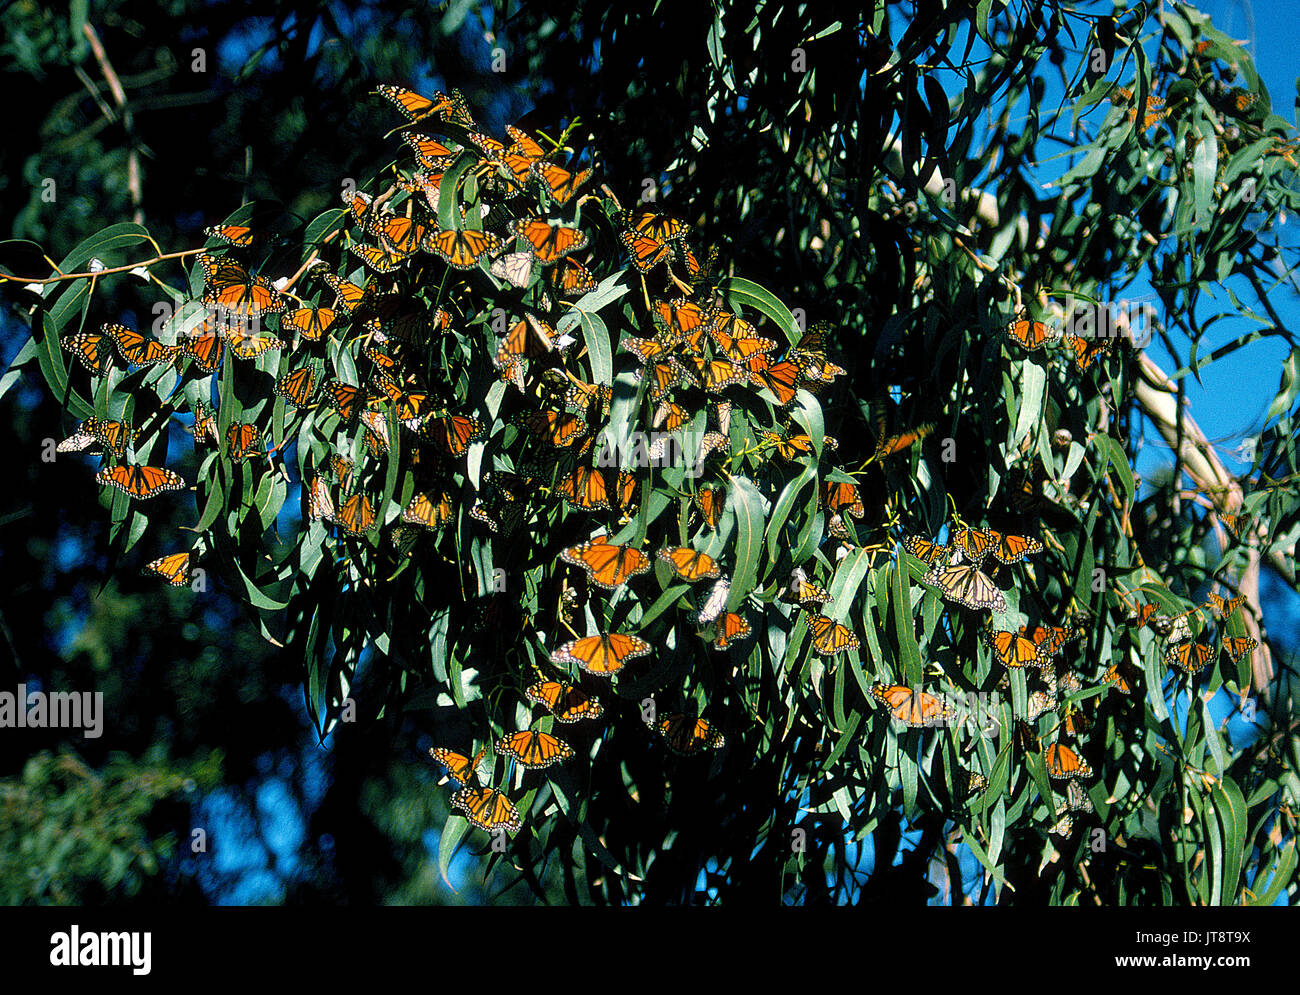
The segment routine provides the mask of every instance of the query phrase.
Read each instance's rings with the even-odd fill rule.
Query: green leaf
[[[736,538],[734,565],[731,588],[727,606],[727,611],[734,611],[756,586],[757,574],[763,546],[764,524],[763,498],[747,477],[734,476],[728,501],[735,514]]]
[[[790,311],[769,291],[757,283],[740,277],[731,277],[721,282],[719,290],[729,299],[744,305],[754,307],[777,324],[782,330],[791,344],[797,343],[802,336],[799,327]]]

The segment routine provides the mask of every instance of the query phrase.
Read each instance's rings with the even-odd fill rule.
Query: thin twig
[[[142,204],[142,183],[139,160],[139,149],[134,127],[133,117],[128,105],[125,91],[109,60],[101,40],[89,21],[83,23],[83,31],[120,113],[129,144],[127,167],[127,183],[133,206],[132,220],[137,224],[143,224],[144,216]]]

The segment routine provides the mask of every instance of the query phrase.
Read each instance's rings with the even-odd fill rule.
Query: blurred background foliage
[[[1124,78],[1161,79],[1173,118],[1198,102],[1169,79],[1186,78],[1220,114],[1235,82],[1206,68],[1216,58],[1238,64],[1236,86],[1261,92],[1248,60],[1221,38],[1200,64],[1146,6],[1110,21],[1110,4],[1083,4],[1086,22],[1051,4],[929,3],[577,3],[566,14],[536,3],[96,3],[65,8],[17,1],[4,8],[0,74],[16,101],[0,160],[0,225],[33,245],[5,247],[8,272],[46,272],[35,244],[54,260],[106,224],[140,218],[166,249],[199,245],[202,230],[248,200],[278,201],[303,220],[335,205],[344,178],[371,176],[392,159],[375,135],[394,122],[368,94],[378,82],[464,91],[485,131],[582,119],[575,140],[597,155],[603,181],[626,198],[651,186],[663,208],[687,220],[738,272],[838,325],[835,346],[853,395],[869,399],[894,386],[902,424],[934,417],[935,384],[994,390],[994,365],[932,348],[936,327],[980,328],[1006,281],[979,281],[976,252],[1023,288],[1025,301],[1046,312],[1039,289],[1065,287],[1111,301],[1135,285],[1159,299],[1168,373],[1199,374],[1194,348],[1216,318],[1201,307],[1199,282],[1239,274],[1255,290],[1289,294],[1287,247],[1269,243],[1270,219],[1295,205],[1294,160],[1265,156],[1266,99],[1177,150],[1141,128],[1117,138],[1071,116],[1104,98],[1086,55],[1100,46]],[[15,478],[0,514],[0,571],[7,580],[0,624],[13,680],[105,691],[113,732],[98,741],[26,732],[21,748],[0,754],[4,810],[27,813],[5,825],[4,897],[11,902],[125,901],[140,897],[213,902],[455,902],[536,900],[511,871],[458,857],[446,885],[433,860],[447,805],[423,754],[431,742],[423,725],[391,710],[376,724],[337,727],[322,749],[304,712],[297,674],[259,637],[254,617],[218,586],[199,599],[112,571],[103,514],[78,460],[34,461],[42,441],[72,427],[31,377],[3,396],[4,456]],[[701,825],[665,852],[647,901],[751,899],[809,902],[932,898],[929,861],[943,858],[943,823],[884,818],[869,840],[875,874],[863,874],[864,847],[842,841],[814,845],[795,881],[778,853],[749,869],[710,863]],[[1213,571],[1189,551],[1208,541],[1209,519],[1152,473],[1130,520],[1137,546],[1190,599]],[[1212,143],[1230,171],[1243,149],[1258,163],[1263,204],[1225,204],[1196,220],[1184,213],[1205,200],[1204,149]],[[1086,439],[1101,416],[1121,420],[1130,454],[1155,432],[1146,413],[1107,400],[1104,388],[1072,409],[1048,409],[1047,424]],[[1285,682],[1295,644],[1283,631],[1256,678],[1282,710],[1268,777],[1285,781],[1296,751]],[[1295,396],[1280,393],[1246,468],[1282,481],[1294,472]],[[1001,857],[1027,901],[1061,897],[1035,875],[1040,839],[1018,837]],[[98,313],[147,316],[152,289],[122,278],[99,286]],[[973,513],[995,488],[982,465],[948,466],[943,487]],[[1,315],[0,360],[10,362],[28,333],[14,313]],[[1295,501],[1268,498],[1274,537],[1291,533]],[[981,449],[986,422],[964,419],[954,433],[961,448]],[[818,798],[808,828],[840,825],[834,804]],[[572,895],[555,870],[536,889],[556,902]],[[1265,567],[1287,592],[1296,580],[1284,554]],[[840,411],[842,438],[865,429],[865,411]],[[208,853],[190,853],[190,827],[208,828]],[[1090,156],[1050,166],[1066,147],[1093,144]],[[955,182],[956,203],[929,184],[934,170]],[[1268,824],[1279,854],[1295,829]],[[1241,306],[1276,318],[1263,292]],[[802,819],[794,797],[776,823]],[[977,886],[947,900],[987,900]],[[682,791],[676,815],[696,796],[701,784]],[[862,483],[868,497],[886,485],[879,475]],[[1291,340],[1282,319],[1267,334]],[[792,69],[797,43],[808,71]],[[973,74],[956,73],[977,52]]]

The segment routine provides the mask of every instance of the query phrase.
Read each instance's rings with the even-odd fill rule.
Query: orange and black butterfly
[[[543,320],[528,314],[505,333],[498,346],[495,362],[498,367],[505,365],[513,360],[539,358],[554,350],[555,329]]]
[[[1118,663],[1111,665],[1104,673],[1100,679],[1100,683],[1115,687],[1119,693],[1127,695],[1132,691],[1133,685],[1124,675]]]
[[[413,132],[404,132],[401,139],[412,149],[421,166],[426,169],[435,170],[444,170],[456,152],[441,142],[429,136]]]
[[[522,820],[516,808],[504,794],[492,788],[471,786],[464,788],[453,796],[452,805],[463,812],[472,824],[487,831],[502,829],[517,833],[522,827]]]
[[[1054,779],[1067,779],[1089,777],[1093,776],[1093,771],[1086,761],[1073,750],[1061,744],[1053,744],[1048,746],[1044,752],[1049,774]]]
[[[1165,118],[1168,112],[1163,98],[1153,94],[1149,94],[1146,99],[1145,112],[1143,122],[1143,130],[1149,129]],[[1134,98],[1132,90],[1115,84],[1108,99],[1117,106],[1128,106],[1127,116],[1130,121],[1136,121],[1137,115],[1137,109],[1132,105]]]
[[[604,712],[598,697],[588,695],[577,686],[554,681],[539,681],[528,687],[524,693],[527,698],[547,707],[558,723],[570,724],[589,719],[598,719]]]
[[[882,436],[878,439],[874,455],[874,459],[880,459],[900,453],[908,449],[917,442],[925,438],[934,431],[935,424],[931,422],[920,425],[913,429],[904,432],[886,436]]]
[[[1098,356],[1109,354],[1113,351],[1116,339],[1112,337],[1102,336],[1079,336],[1072,332],[1067,332],[1064,339],[1066,346],[1073,352],[1077,369],[1081,372],[1086,371]]]
[[[659,719],[657,723],[658,730],[671,751],[682,756],[693,756],[707,749],[716,749],[725,745],[725,737],[718,729],[705,719],[685,714],[672,714]]]
[[[725,507],[725,493],[720,487],[702,486],[693,497],[693,502],[701,514],[707,527],[712,530],[716,530]]]
[[[793,362],[798,366],[801,378],[812,391],[816,392],[847,371],[828,360],[825,347],[825,335],[829,325],[825,323],[819,323],[804,334],[798,344],[787,352],[785,358]]]
[[[210,238],[216,238],[229,245],[241,248],[250,247],[265,236],[246,226],[223,224],[204,228],[203,233]]]
[[[818,654],[831,656],[857,648],[860,642],[854,631],[823,614],[809,616],[809,626],[813,639],[813,647]]]
[[[720,393],[728,387],[748,383],[751,377],[746,367],[723,359],[706,360],[701,356],[692,356],[688,358],[694,366],[704,390],[709,393]]]
[[[219,309],[233,315],[251,317],[266,313],[280,313],[287,307],[285,300],[264,276],[252,276],[245,267],[227,258],[204,254],[198,257],[204,272],[206,290],[201,300],[206,306]]]
[[[1004,534],[992,529],[986,529],[986,533],[994,538],[995,544],[991,551],[993,556],[1004,564],[1014,564],[1029,555],[1040,553],[1043,549],[1041,542],[1031,537]]]
[[[865,511],[858,485],[850,482],[828,480],[823,483],[823,507],[833,512],[845,512],[860,520],[864,515]]]
[[[447,770],[447,775],[463,786],[476,783],[476,773],[482,760],[486,754],[486,750],[480,750],[472,759],[445,747],[430,748],[429,755]]]
[[[871,688],[872,696],[887,706],[893,718],[913,728],[931,727],[951,723],[958,715],[941,697],[900,685],[886,685],[877,681]]]
[[[573,197],[577,189],[588,181],[592,175],[592,169],[587,169],[576,173],[565,169],[551,162],[539,162],[532,165],[532,173],[544,183],[557,204],[563,206]]]
[[[951,537],[951,542],[954,547],[961,551],[965,559],[972,563],[980,564],[997,545],[1000,535],[989,530],[964,528],[956,531]]]
[[[201,327],[182,333],[178,338],[177,347],[182,355],[187,355],[194,359],[197,366],[206,373],[213,373],[219,368],[224,357],[224,335],[225,329],[209,319]]]
[[[588,236],[579,229],[553,225],[539,217],[516,220],[510,227],[511,234],[528,242],[532,249],[532,253],[542,266],[552,266],[569,253],[583,249],[588,244]]]
[[[797,568],[792,574],[787,597],[791,600],[798,602],[804,609],[809,611],[816,610],[817,606],[829,603],[831,599],[829,592],[823,587],[810,581],[802,568]]]
[[[393,85],[380,85],[376,91],[391,102],[413,123],[434,114],[445,120],[458,123],[465,127],[473,127],[472,117],[467,122],[468,110],[459,94],[454,91],[451,97],[436,91],[432,98],[426,97],[408,89]]]
[[[767,354],[759,354],[749,360],[752,382],[768,389],[776,398],[778,406],[788,405],[797,395],[800,373],[798,365],[787,359],[772,364]]]
[[[320,473],[314,473],[311,478],[307,490],[307,508],[308,520],[312,522],[321,521],[333,521],[336,516],[336,510],[328,481]]]
[[[915,557],[930,565],[945,561],[949,558],[951,552],[948,546],[936,543],[921,536],[912,535],[906,537],[904,541],[904,548]]]
[[[80,451],[93,444],[97,444],[112,452],[118,461],[124,460],[133,437],[129,426],[124,422],[100,419],[93,417],[80,422],[73,435],[59,444],[57,448],[58,452]]]
[[[616,222],[625,230],[637,232],[665,242],[678,240],[690,233],[690,226],[679,220],[646,210],[636,211],[627,210],[619,212],[615,215]]]
[[[712,321],[712,314],[699,304],[682,298],[669,301],[655,301],[654,305],[659,321],[663,328],[662,334],[666,342],[674,343],[685,342],[690,349],[698,352],[701,348],[704,332]]]
[[[1175,645],[1168,650],[1165,655],[1165,663],[1189,675],[1193,675],[1200,672],[1212,661],[1214,654],[1214,649],[1208,645],[1189,641]]]
[[[1207,596],[1206,606],[1213,609],[1219,619],[1223,620],[1235,612],[1245,603],[1246,599],[1245,595],[1239,595],[1226,600],[1212,591]]]
[[[197,401],[194,410],[194,422],[192,428],[192,435],[196,447],[205,441],[209,441],[213,444],[219,444],[219,434],[217,422],[214,414],[201,401]]]
[[[1046,345],[1053,337],[1050,329],[1045,323],[1033,320],[1026,313],[1007,325],[1006,330],[1008,336],[1028,351],[1035,351]]]
[[[351,421],[359,409],[364,393],[361,388],[335,379],[325,383],[323,390],[330,405],[343,421]]]
[[[415,496],[402,512],[402,522],[421,526],[427,529],[435,530],[443,528],[453,520],[455,511],[450,494],[444,491],[436,495],[420,493]]]
[[[662,548],[658,553],[658,558],[670,564],[679,578],[692,582],[700,580],[717,578],[720,573],[720,568],[714,559],[706,554],[694,550],[688,547]]]
[[[339,277],[335,274],[326,271],[320,278],[336,292],[335,310],[341,310],[350,316],[358,311],[362,305],[369,301],[374,295],[372,288],[374,281],[370,281],[363,287]]]
[[[752,631],[750,624],[741,614],[728,612],[722,615],[714,625],[714,637],[712,645],[717,649],[722,650],[729,648],[732,644],[748,637]]]
[[[276,395],[283,397],[296,407],[304,408],[310,405],[315,394],[316,382],[316,373],[312,366],[303,366],[284,375],[275,382],[274,391]]]
[[[373,507],[363,492],[356,492],[339,508],[334,518],[345,532],[352,535],[361,535],[370,530],[375,524],[375,513]]]
[[[777,347],[777,341],[759,335],[752,324],[728,312],[718,312],[708,327],[709,333],[716,346],[728,358],[737,363],[749,363],[758,356],[765,356]],[[797,364],[792,364],[798,370]]]
[[[545,278],[552,289],[561,296],[566,297],[580,296],[595,290],[598,284],[594,276],[586,266],[570,258],[566,257],[559,260],[556,266],[546,271]]]
[[[184,587],[190,585],[191,575],[191,563],[192,555],[190,551],[185,551],[164,556],[148,563],[144,568],[145,572],[155,574],[164,578],[172,587]]]
[[[164,345],[156,340],[147,338],[139,332],[117,323],[105,323],[100,332],[113,340],[119,353],[127,364],[134,366],[145,366],[154,365],[170,359],[178,352],[177,347]]]
[[[639,485],[637,479],[633,473],[627,470],[620,470],[617,479],[615,489],[615,501],[618,508],[624,515],[629,515],[634,512],[638,504],[638,491]]]
[[[241,360],[255,359],[266,352],[284,349],[285,343],[276,337],[251,334],[244,328],[230,328],[224,332],[226,344],[231,354]]]
[[[1247,520],[1245,516],[1222,513],[1218,515],[1219,520],[1234,538],[1240,541],[1242,532]]]
[[[578,546],[565,548],[560,557],[567,562],[585,569],[591,581],[599,586],[611,590],[625,583],[629,578],[648,572],[652,565],[650,558],[631,546],[610,544],[606,534]]]
[[[405,263],[407,256],[393,251],[386,248],[354,243],[349,245],[348,249],[378,274],[390,274],[400,269]]]
[[[1003,594],[975,564],[949,565],[935,564],[923,578],[923,582],[939,587],[944,597],[973,610],[990,609],[1001,614],[1008,610]]]
[[[106,346],[107,336],[99,333],[84,331],[67,336],[60,341],[63,347],[71,351],[81,365],[93,374],[101,374],[105,364],[111,360],[111,354]]]
[[[226,438],[230,457],[234,460],[243,460],[255,454],[261,454],[262,438],[261,431],[257,425],[250,423],[241,423],[237,422],[230,425],[227,431]]]
[[[1030,627],[1022,626],[1019,630],[1019,636],[1027,639],[1034,643],[1044,660],[1059,653],[1062,648],[1071,640],[1082,638],[1083,633],[1074,631],[1061,626],[1034,626]]]
[[[551,661],[558,664],[575,663],[585,671],[596,676],[609,677],[622,670],[628,661],[648,655],[652,648],[650,644],[637,636],[625,633],[604,633],[568,642],[557,649],[550,656]]]
[[[1224,638],[1222,642],[1222,648],[1228,655],[1233,664],[1239,663],[1244,656],[1259,646],[1257,639],[1246,637],[1234,637],[1230,636]]]
[[[442,257],[451,266],[458,269],[474,269],[484,257],[500,250],[504,246],[501,238],[492,233],[475,230],[445,229],[431,233],[425,240],[426,248]]]
[[[587,426],[582,418],[568,413],[550,410],[529,411],[519,417],[519,423],[536,437],[557,448],[564,448],[570,446],[586,432]]]
[[[620,239],[631,256],[633,265],[643,274],[648,273],[670,257],[670,248],[668,243],[650,235],[626,231],[621,231]]]
[[[389,215],[380,217],[371,217],[366,226],[367,230],[378,242],[381,247],[401,259],[411,256],[422,247],[430,233],[426,227],[418,222],[400,215]]]
[[[994,631],[985,634],[985,641],[993,651],[998,661],[1007,668],[1014,669],[1026,667],[1043,668],[1049,664],[1050,660],[1049,656],[1041,651],[1040,646],[1031,639],[1021,634],[1009,631]]]
[[[168,491],[183,489],[186,485],[184,479],[178,474],[168,469],[137,464],[125,463],[99,471],[96,478],[100,484],[114,487],[134,498],[144,500]]]
[[[315,342],[324,337],[338,319],[338,312],[330,307],[301,307],[286,313],[279,322],[280,329],[290,329],[309,341]]]
[[[497,753],[512,757],[524,767],[531,769],[541,769],[574,757],[575,752],[571,746],[562,740],[548,733],[528,730],[508,734],[496,743],[495,749]]]
[[[421,436],[434,444],[447,455],[453,458],[458,458],[466,453],[472,443],[483,438],[486,432],[486,427],[481,421],[471,416],[459,415],[447,415],[445,416],[428,418],[423,421],[419,430]]]
[[[557,489],[566,502],[583,510],[610,509],[608,485],[603,472],[597,468],[583,466],[575,469],[560,480]]]

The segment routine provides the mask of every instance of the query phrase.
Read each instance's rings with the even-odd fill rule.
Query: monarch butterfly
[[[424,225],[403,216],[391,215],[381,218],[372,218],[366,225],[367,231],[376,238],[381,247],[400,258],[404,258],[413,254],[421,247],[428,235],[428,230]]]
[[[620,470],[617,479],[615,489],[615,496],[618,509],[625,515],[631,515],[638,505],[638,491],[639,485],[637,479],[633,473],[627,470]]]
[[[794,461],[800,454],[814,453],[814,448],[810,437],[806,434],[801,434],[790,436],[783,436],[777,433],[764,430],[759,430],[756,434],[762,442],[775,448],[782,458],[788,461]]]
[[[215,322],[207,321],[201,328],[184,333],[180,336],[177,344],[181,354],[190,356],[201,370],[208,373],[214,372],[219,368],[224,356],[224,348],[223,329],[215,326]]]
[[[1118,692],[1126,695],[1131,692],[1132,686],[1122,673],[1118,663],[1111,665],[1104,673],[1100,679],[1101,683],[1115,687]]]
[[[623,633],[604,633],[568,642],[557,649],[550,656],[551,661],[558,664],[576,663],[585,671],[596,676],[609,677],[623,669],[629,660],[648,655],[652,648],[648,642],[634,635]]]
[[[343,421],[351,421],[358,410],[363,393],[361,388],[334,379],[325,384],[323,390],[331,407]]]
[[[539,162],[532,165],[532,172],[545,184],[556,203],[563,206],[573,197],[577,189],[588,181],[592,175],[592,169],[587,169],[577,173],[571,172],[551,162]]]
[[[688,547],[662,548],[658,553],[658,558],[670,564],[679,577],[691,582],[703,579],[717,578],[720,573],[720,568],[714,559],[706,554],[694,550]]]
[[[230,425],[227,431],[226,438],[230,457],[234,460],[244,460],[255,453],[259,453],[262,442],[261,431],[256,424],[238,422]]]
[[[217,238],[230,245],[242,248],[250,247],[263,236],[256,232],[251,227],[225,224],[203,228],[203,234],[210,238]]]
[[[452,805],[463,812],[472,824],[487,831],[502,829],[517,833],[522,827],[522,820],[516,808],[503,793],[488,787],[465,787],[453,796]]]
[[[552,681],[540,681],[528,687],[524,693],[527,698],[547,707],[558,723],[571,724],[587,719],[597,719],[604,713],[598,697],[588,695],[575,685]]]
[[[1232,663],[1237,664],[1246,654],[1251,652],[1259,645],[1256,639],[1248,637],[1224,637],[1222,647],[1227,653]]]
[[[343,279],[332,273],[327,272],[322,275],[322,280],[336,292],[336,299],[334,309],[342,309],[346,314],[351,315],[358,311],[362,305],[373,297],[372,281],[364,287]]]
[[[148,339],[137,331],[116,323],[107,323],[102,326],[101,332],[113,340],[119,353],[127,364],[137,366],[149,366],[168,360],[178,352],[177,347],[164,345],[156,340]]]
[[[347,248],[378,274],[388,274],[398,271],[404,264],[407,256],[383,247],[378,247],[361,244],[351,244]]]
[[[756,357],[770,352],[778,346],[776,341],[759,335],[753,325],[727,312],[720,312],[709,326],[709,332],[717,347],[731,360],[738,363],[748,363]]]
[[[316,382],[316,373],[312,366],[303,366],[277,379],[274,388],[275,394],[284,398],[296,407],[303,408],[310,405],[315,392]]]
[[[308,491],[308,516],[310,521],[332,521],[335,517],[335,509],[329,485],[325,478],[319,474],[313,474]]]
[[[558,489],[564,500],[575,506],[587,510],[606,509],[610,508],[607,482],[601,470],[590,467],[579,467],[560,480]]]
[[[455,151],[432,137],[414,132],[404,132],[401,139],[412,149],[421,166],[426,169],[435,170],[440,170],[446,167],[449,159],[455,155]]]
[[[1006,602],[1001,591],[997,589],[991,580],[974,565],[936,565],[922,578],[923,582],[939,587],[945,598],[974,610],[991,609],[1000,614],[1007,611]]]
[[[231,328],[225,332],[226,343],[231,353],[237,358],[243,360],[254,359],[269,351],[279,350],[284,348],[285,343],[279,339],[274,337],[251,334],[244,330]]]
[[[196,447],[206,439],[215,445],[219,443],[218,425],[213,412],[209,411],[202,402],[198,401],[194,410],[194,422],[192,428],[193,439]]]
[[[1037,690],[1030,695],[1027,702],[1027,718],[1028,722],[1034,722],[1042,715],[1057,708],[1059,703],[1055,695],[1047,691]]]
[[[507,124],[506,131],[512,142],[510,149],[520,155],[536,161],[546,158],[548,153],[537,140],[516,126]]]
[[[643,274],[648,273],[658,265],[668,259],[670,252],[669,243],[663,241],[650,235],[625,231],[619,233],[620,239],[631,256],[633,265]]]
[[[1218,515],[1218,519],[1233,537],[1239,541],[1241,540],[1241,534],[1246,520],[1245,516],[1222,513]]]
[[[531,251],[505,253],[494,259],[490,265],[489,270],[493,276],[506,281],[517,288],[527,287],[532,278],[534,257]]]
[[[1065,336],[1065,345],[1074,352],[1076,368],[1081,372],[1088,370],[1095,358],[1104,354],[1108,354],[1113,350],[1115,342],[1114,338],[1102,336],[1082,337],[1068,331]]]
[[[646,339],[632,336],[625,336],[621,342],[624,348],[636,355],[641,362],[646,364],[651,363],[661,356],[665,356],[674,345],[672,341],[660,334],[656,334],[655,337]]]
[[[199,256],[199,262],[204,271],[206,290],[201,300],[206,306],[244,317],[251,317],[265,313],[279,313],[287,307],[285,300],[264,276],[252,277],[245,267],[227,258],[204,254]]]
[[[1208,665],[1213,658],[1214,652],[1213,648],[1209,645],[1192,642],[1183,642],[1172,647],[1165,653],[1165,663],[1176,668],[1185,673],[1191,675],[1198,673]]]
[[[459,269],[474,269],[485,255],[499,251],[503,245],[502,239],[492,233],[474,230],[447,229],[434,232],[425,239],[426,248],[440,255],[450,266]]]
[[[481,421],[473,417],[455,414],[425,419],[420,428],[420,435],[433,443],[446,454],[454,458],[458,458],[467,452],[470,444],[483,438],[487,428]]]
[[[693,756],[707,749],[719,748],[725,745],[725,737],[720,731],[705,719],[685,714],[672,714],[658,720],[657,728],[670,750],[679,756]]]
[[[984,530],[994,537],[995,545],[992,550],[992,555],[1003,564],[1013,564],[1022,560],[1029,555],[1040,553],[1043,549],[1041,542],[1031,537],[1012,535],[1006,535],[992,529]]]
[[[383,413],[375,410],[366,410],[359,413],[358,420],[364,428],[363,436],[368,452],[373,456],[389,451],[390,445],[389,425],[387,419]]]
[[[1088,763],[1073,750],[1061,744],[1050,744],[1044,752],[1049,774],[1054,779],[1067,779],[1093,776],[1093,772]]]
[[[871,688],[872,697],[886,705],[894,719],[914,728],[930,727],[949,723],[958,717],[956,711],[946,704],[941,697],[900,685],[887,685],[876,681]]]
[[[92,417],[80,423],[72,437],[59,444],[58,451],[78,451],[93,443],[97,443],[110,450],[119,461],[124,460],[132,437],[129,426],[123,422],[99,419]],[[65,444],[84,439],[84,442],[74,446]]]
[[[497,753],[512,757],[523,766],[530,769],[540,769],[567,760],[575,755],[573,748],[562,740],[548,733],[528,730],[508,734],[498,741],[495,747]]]
[[[164,556],[149,563],[144,568],[145,572],[156,574],[164,578],[172,587],[184,587],[189,585],[191,577],[190,567],[191,557],[191,552],[185,551]]]
[[[563,257],[586,246],[588,242],[588,236],[578,228],[555,226],[539,217],[516,220],[509,229],[512,234],[527,241],[532,247],[533,254],[542,266],[554,265]]]
[[[332,453],[329,457],[327,463],[330,472],[341,486],[347,487],[356,468],[353,462],[336,453]]]
[[[813,637],[813,647],[820,655],[831,656],[859,647],[859,640],[852,630],[823,614],[809,616],[809,627]]]
[[[567,562],[584,568],[592,582],[611,591],[626,582],[630,577],[648,572],[652,564],[649,557],[629,545],[614,545],[609,543],[607,536],[603,535],[598,538],[574,547],[565,548],[560,557]]]
[[[823,507],[835,512],[844,511],[856,518],[860,519],[866,514],[859,489],[856,483],[828,480],[823,483]]]
[[[1245,603],[1246,599],[1245,595],[1239,595],[1229,599],[1225,599],[1215,593],[1211,592],[1206,603],[1206,607],[1212,607],[1214,611],[1221,620],[1225,620]]]
[[[827,326],[824,322],[805,333],[798,345],[788,351],[786,358],[795,363],[799,369],[800,376],[807,384],[810,390],[816,392],[847,371],[827,359],[824,343],[824,330]]]
[[[100,484],[112,486],[134,498],[141,500],[151,498],[163,492],[183,489],[186,485],[184,479],[178,474],[168,469],[137,464],[125,463],[99,471],[96,478]]]
[[[1049,834],[1064,837],[1068,837],[1072,834],[1073,826],[1073,818],[1068,810],[1062,810],[1057,812],[1058,819],[1049,830]]]
[[[712,320],[712,314],[699,305],[684,298],[679,298],[671,301],[655,301],[654,305],[658,318],[664,329],[667,340],[675,343],[685,341],[694,352],[700,349],[705,328]]]
[[[1145,111],[1143,123],[1143,130],[1151,128],[1167,115],[1164,99],[1154,94],[1149,94],[1146,99]],[[1130,89],[1116,85],[1107,99],[1119,106],[1130,104],[1133,100],[1133,93]],[[1129,107],[1127,114],[1129,120],[1135,122],[1137,117],[1137,107]]]
[[[512,358],[538,358],[555,349],[554,340],[555,330],[547,323],[529,314],[514,325],[501,340],[496,355],[496,362],[499,367]]]
[[[455,90],[450,97],[438,91],[432,98],[425,97],[411,90],[393,85],[380,85],[376,91],[395,105],[409,121],[414,122],[431,115],[437,115],[445,120],[459,123],[467,127],[473,126],[462,96]]]
[[[356,492],[338,509],[335,519],[345,532],[351,535],[362,535],[371,529],[375,523],[375,514],[372,506],[367,497],[361,492]]]
[[[1070,780],[1067,784],[1067,805],[1070,810],[1086,812],[1090,813],[1094,811],[1094,806],[1081,784],[1074,780]]]
[[[802,568],[797,568],[792,573],[788,592],[790,599],[796,601],[806,610],[813,610],[815,606],[829,603],[831,599],[829,593],[825,588],[810,581]]]
[[[752,632],[751,626],[743,616],[737,613],[725,613],[715,625],[713,645],[716,649],[725,650],[733,643],[747,638]]]
[[[952,545],[959,550],[968,561],[975,564],[980,564],[995,547],[1001,536],[989,530],[962,528],[951,536]]]
[[[787,359],[770,365],[768,356],[760,354],[751,358],[749,365],[753,381],[768,389],[776,399],[778,407],[783,407],[793,401],[798,392],[799,366]]]
[[[674,356],[665,361],[652,364],[643,371],[642,377],[648,377],[650,381],[650,396],[652,403],[659,404],[673,387],[685,380],[689,380],[691,376],[686,369]]]
[[[1032,641],[1038,648],[1039,653],[1045,660],[1058,653],[1069,641],[1082,637],[1082,631],[1075,632],[1063,627],[1055,626],[1040,626],[1026,627],[1022,626],[1019,630],[1019,635]]]
[[[993,651],[998,661],[1004,666],[1011,669],[1027,667],[1043,668],[1049,664],[1049,658],[1032,639],[1010,631],[994,631],[985,635],[985,641]]]
[[[678,240],[686,236],[691,231],[690,226],[679,220],[649,211],[627,211],[616,212],[615,221],[625,229],[637,232],[665,242]]]
[[[906,536],[903,544],[905,549],[910,553],[927,564],[932,565],[948,560],[951,554],[948,546],[939,544],[918,535]]]
[[[1027,317],[1022,317],[1006,325],[1006,331],[1008,336],[1028,351],[1035,351],[1041,348],[1054,337],[1045,323],[1033,320]]]
[[[486,755],[486,749],[480,751],[471,759],[446,747],[438,747],[429,749],[429,755],[447,770],[447,775],[462,785],[469,785],[475,778],[480,763]]]
[[[709,393],[720,393],[730,386],[749,383],[750,376],[746,368],[728,360],[718,359],[706,360],[702,357],[692,356],[691,360],[697,371],[704,390]]]
[[[402,521],[434,530],[440,529],[450,523],[454,515],[454,507],[450,495],[445,491],[435,497],[425,494],[417,494],[402,512]]]
[[[587,426],[582,418],[568,413],[551,410],[529,411],[520,416],[519,421],[530,433],[557,448],[569,447],[586,432]]]
[[[707,527],[712,530],[716,530],[722,516],[725,506],[725,493],[720,487],[704,486],[697,491],[693,498],[693,502],[700,512]]]
[[[599,408],[599,418],[607,417],[610,403],[612,399],[612,386],[608,384],[596,384],[573,380],[566,382],[562,374],[558,379],[564,386],[564,402],[567,407],[584,409],[590,407]],[[546,371],[554,374],[560,371]]]
[[[110,358],[109,350],[104,346],[105,336],[99,333],[83,331],[65,337],[60,341],[63,347],[71,351],[81,365],[93,374],[101,374],[105,364]]]
[[[553,268],[546,271],[545,277],[548,283],[555,292],[564,297],[580,296],[595,290],[598,285],[594,276],[586,266],[570,258],[562,258]]]

